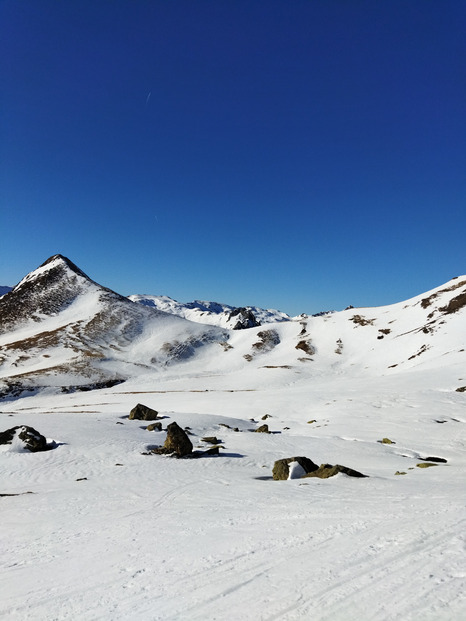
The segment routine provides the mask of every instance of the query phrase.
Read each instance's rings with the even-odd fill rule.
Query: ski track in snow
[[[441,426],[433,421],[432,404],[420,391],[405,392],[403,385],[379,399],[387,382],[383,378],[359,399],[354,395],[347,401],[343,384],[311,411],[323,426],[307,423],[309,412],[303,414],[307,393],[297,384],[268,391],[227,393],[230,405],[225,404],[225,393],[172,391],[152,395],[152,404],[161,399],[164,426],[173,419],[193,427],[195,447],[201,435],[218,435],[225,447],[222,455],[193,461],[141,455],[147,446],[163,443],[164,433],[147,433],[142,422],[123,418],[139,396],[103,390],[100,404],[94,395],[37,396],[8,404],[13,417],[3,414],[4,427],[19,423],[31,424],[60,443],[55,450],[34,454],[15,453],[2,446],[1,473],[5,493],[35,492],[19,496],[1,498],[3,525],[0,541],[3,552],[0,564],[1,618],[51,620],[77,619],[225,620],[238,616],[252,620],[305,620],[332,621],[342,619],[431,621],[463,618],[466,601],[464,490],[458,478],[464,465],[463,424],[451,421]],[[338,452],[341,463],[360,468],[371,477],[360,481],[340,475],[330,480],[301,479],[279,482],[268,480],[274,459],[296,453],[331,461]],[[414,467],[419,455],[431,452],[448,458],[450,463],[422,471]],[[254,434],[250,413],[271,411],[268,422],[275,435]],[[460,402],[441,398],[438,407],[457,420]],[[390,425],[398,444],[385,446],[376,442]],[[419,422],[413,428],[405,422],[411,411]],[[242,433],[218,425],[223,420],[232,427],[241,424]],[[375,422],[368,406],[385,414]],[[283,414],[283,403],[291,404],[289,418]],[[395,469],[406,469],[407,476],[394,477]],[[243,416],[213,414],[223,409]]]

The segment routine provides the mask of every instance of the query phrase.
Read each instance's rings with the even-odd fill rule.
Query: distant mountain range
[[[131,300],[162,311],[182,317],[191,321],[208,324],[235,330],[253,327],[266,323],[292,320],[290,316],[278,310],[267,310],[251,306],[240,308],[214,302],[196,300],[189,303],[181,303],[166,296],[138,295],[129,295]]]
[[[167,297],[134,295],[127,298],[93,281],[70,260],[60,255],[54,255],[0,298],[0,397],[11,398],[27,390],[49,389],[69,391],[92,389],[111,385],[142,374],[155,374],[176,364],[192,364],[192,372],[210,373],[254,366],[289,369],[293,372],[331,375],[351,366],[367,374],[395,373],[426,365],[438,367],[453,362],[464,362],[466,357],[466,277],[460,277],[411,300],[385,307],[354,309],[318,316],[292,318],[278,311],[248,307],[237,309],[228,305],[206,302],[179,303]]]

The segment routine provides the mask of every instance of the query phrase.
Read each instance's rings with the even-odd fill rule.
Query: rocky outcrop
[[[233,330],[247,329],[252,327],[256,327],[262,325],[257,320],[255,316],[251,310],[247,308],[242,307],[232,310],[227,319],[229,323],[236,320],[232,327]]]
[[[138,420],[150,421],[158,419],[158,411],[151,408],[142,404],[137,404],[131,411],[129,417],[130,421],[135,419]]]
[[[0,433],[0,444],[12,444],[16,445],[20,448],[28,450],[31,452],[36,452],[48,450],[47,442],[45,437],[32,427],[26,426],[17,426]]]

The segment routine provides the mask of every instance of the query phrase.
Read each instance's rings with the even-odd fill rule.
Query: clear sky
[[[139,293],[164,294],[183,302],[198,299],[275,308],[294,314],[355,306],[375,306],[404,300],[466,272],[466,1],[457,0],[0,0],[0,285],[13,285],[55,252],[67,256],[95,280],[123,294]]]

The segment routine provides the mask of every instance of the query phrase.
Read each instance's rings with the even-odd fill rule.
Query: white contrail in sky
[[[146,105],[147,105],[151,96],[151,92],[149,92],[146,99]]]

